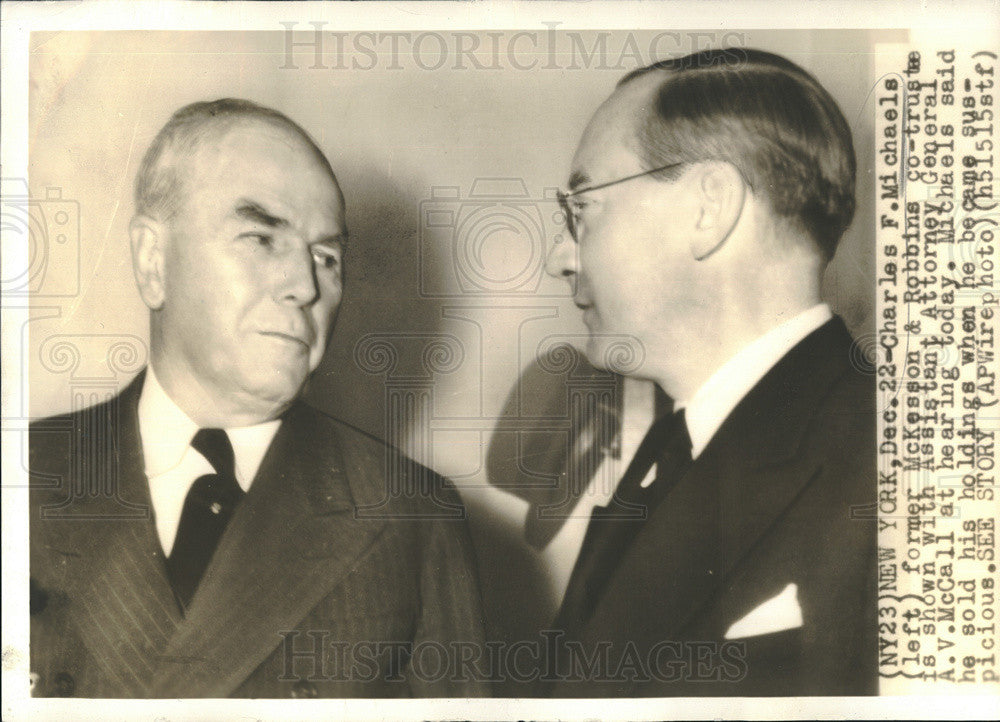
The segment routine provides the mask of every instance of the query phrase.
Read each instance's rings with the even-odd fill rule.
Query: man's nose
[[[578,269],[578,245],[570,239],[563,239],[554,243],[546,258],[545,269],[548,274],[557,278],[565,278],[571,282]]]
[[[306,306],[312,303],[318,298],[319,291],[311,249],[305,248],[290,250],[285,253],[279,268],[275,291],[275,300],[281,303],[291,303],[297,306]]]

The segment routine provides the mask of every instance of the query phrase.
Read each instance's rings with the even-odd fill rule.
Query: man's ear
[[[696,260],[704,260],[720,249],[729,238],[740,218],[744,206],[747,187],[739,171],[731,163],[721,162],[709,162],[701,165],[695,179],[695,190],[699,202],[698,215],[691,243],[691,253]]]
[[[130,221],[129,229],[132,261],[134,274],[140,295],[145,304],[152,310],[157,310],[163,305],[165,298],[164,269],[164,254],[168,230],[163,223],[144,215],[137,215]]]

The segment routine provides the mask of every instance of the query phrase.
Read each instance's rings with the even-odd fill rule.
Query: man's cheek
[[[334,324],[341,300],[340,292],[323,301],[323,303],[314,308],[312,315],[316,330],[319,336],[326,335],[328,336]]]

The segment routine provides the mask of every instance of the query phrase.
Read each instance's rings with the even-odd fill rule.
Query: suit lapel
[[[157,658],[172,635],[181,617],[166,576],[163,553],[156,535],[139,436],[137,405],[144,374],[140,374],[119,396],[109,402],[79,413],[70,454],[70,488],[99,490],[88,498],[77,500],[54,515],[42,510],[43,518],[34,522],[45,525],[47,544],[52,552],[63,557],[71,570],[67,577],[74,605],[77,629],[84,643],[102,667],[110,689],[104,689],[105,696],[142,697],[148,693]],[[108,448],[94,448],[105,443]]]
[[[820,463],[807,454],[803,444],[816,408],[835,381],[847,371],[851,339],[841,321],[835,318],[799,343],[738,404],[693,466],[655,511],[624,555],[587,627],[591,634],[607,637],[609,628],[623,639],[678,639],[683,629],[727,579],[731,572],[817,475]]]
[[[316,431],[323,423],[309,407],[297,404],[286,416],[249,491],[229,525],[193,599],[186,617],[170,642],[157,675],[155,697],[223,697],[233,692],[281,642],[280,631],[293,629],[342,578],[379,535],[385,520],[356,519],[355,506],[366,501],[363,482],[375,467],[370,459],[356,459],[354,449],[342,450],[334,437],[317,438]]]

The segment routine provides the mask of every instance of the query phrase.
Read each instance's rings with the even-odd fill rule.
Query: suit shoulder
[[[294,415],[290,420],[308,434],[320,437],[334,437],[343,445],[368,455],[374,458],[385,454],[386,450],[395,448],[377,437],[327,413],[305,402],[300,402],[294,406]]]
[[[876,380],[874,368],[866,362],[856,362],[852,359],[850,366],[833,385],[827,402],[853,407],[859,410],[875,411],[876,392]]]
[[[29,439],[40,445],[50,442],[55,435],[65,435],[67,430],[74,429],[78,432],[87,430],[99,424],[110,422],[114,416],[113,409],[116,398],[87,407],[77,411],[54,415],[34,420],[29,423]]]
[[[86,416],[82,411],[60,414],[33,420],[28,424],[29,442],[33,444],[42,445],[52,441],[53,436],[64,432],[68,429],[77,428],[83,423]],[[95,409],[99,407],[90,407]]]
[[[375,436],[303,402],[296,405],[296,423],[307,426],[312,434],[336,439],[349,469],[353,468],[356,472],[352,477],[352,483],[363,484],[362,495],[384,501],[388,491],[398,490],[399,494],[388,494],[393,503],[418,506],[422,509],[428,505],[461,506],[460,497],[451,481],[429,468],[410,458],[396,447]]]
[[[31,456],[31,462],[43,465],[52,460],[65,457],[71,443],[75,437],[86,437],[111,429],[120,413],[116,413],[115,405],[121,403],[120,395],[106,401],[76,411],[47,417],[32,421],[29,425],[29,449]]]
[[[28,469],[31,476],[45,476],[53,474],[62,474],[70,462],[70,454],[75,445],[74,438],[87,432],[94,425],[95,415],[99,417],[105,415],[104,403],[81,411],[56,415],[32,421],[28,429]]]
[[[820,472],[806,499],[810,500],[817,520],[823,518],[843,529],[839,534],[853,531],[870,541],[875,526],[864,522],[873,511],[877,492],[877,444],[875,378],[853,364],[832,385],[828,392],[815,409],[804,457],[814,461]]]
[[[854,447],[858,452],[870,451],[874,458],[876,439],[876,411],[875,376],[862,368],[853,365],[834,382],[825,396],[815,409],[814,417],[821,431],[820,435],[826,444],[838,447],[844,451]]]

